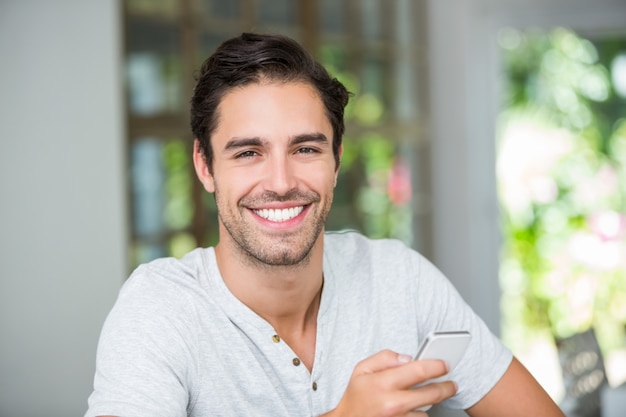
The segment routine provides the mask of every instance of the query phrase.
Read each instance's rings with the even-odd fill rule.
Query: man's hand
[[[416,410],[421,407],[436,404],[454,395],[457,389],[455,384],[451,381],[429,384],[414,388],[415,385],[445,374],[447,370],[445,362],[435,360],[426,360],[414,361],[410,356],[400,355],[386,349],[358,363],[354,370],[345,392],[337,407],[322,417],[385,417],[408,416],[428,416],[423,412]]]

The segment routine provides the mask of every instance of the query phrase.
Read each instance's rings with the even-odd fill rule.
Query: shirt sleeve
[[[172,284],[146,273],[149,269],[143,268],[131,276],[120,292],[120,296],[105,322],[98,345],[94,390],[89,399],[89,408],[84,417],[93,417],[103,415],[146,417],[163,416],[186,417],[189,400],[189,389],[187,385],[190,360],[190,354],[183,335],[188,334],[186,328],[190,324],[181,319],[181,313],[184,309],[184,297]]]
[[[420,274],[418,284],[419,301],[417,305],[418,314],[425,322],[424,328],[439,331],[447,331],[466,330],[471,333],[472,339],[461,361],[451,373],[450,378],[458,384],[459,389],[456,395],[442,403],[446,407],[456,409],[467,409],[476,403],[490,391],[505,373],[512,360],[512,354],[490,330],[483,321],[462,298],[458,292],[446,277],[433,265],[426,259],[420,255],[418,258]]]

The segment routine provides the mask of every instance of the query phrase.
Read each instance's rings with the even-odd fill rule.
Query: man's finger
[[[407,355],[399,354],[390,350],[384,350],[363,360],[357,364],[354,370],[355,375],[369,374],[378,372],[408,364],[412,361],[411,357]]]
[[[381,372],[381,378],[389,379],[391,387],[401,390],[411,388],[419,384],[424,383],[431,379],[445,375],[449,371],[446,363],[440,360],[416,360],[393,368],[389,368]]]
[[[410,410],[421,411],[420,408],[437,404],[453,396],[457,391],[457,387],[455,383],[451,381],[444,381],[425,385],[418,388],[401,391],[399,391],[398,399],[403,405],[404,409],[408,411]]]

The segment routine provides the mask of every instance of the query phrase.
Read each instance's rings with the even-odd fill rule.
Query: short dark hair
[[[341,82],[331,76],[319,62],[297,42],[287,36],[245,33],[239,36],[225,41],[216,50],[202,65],[199,73],[196,78],[196,84],[191,101],[191,128],[195,138],[198,139],[210,171],[212,172],[213,154],[210,138],[218,123],[217,109],[224,95],[236,87],[259,82],[265,79],[284,82],[307,82],[318,91],[333,129],[333,150],[337,169],[339,165],[339,150],[345,129],[344,120],[344,109],[348,102],[350,94]]]

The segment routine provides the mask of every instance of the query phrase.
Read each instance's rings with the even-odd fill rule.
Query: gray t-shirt
[[[160,259],[139,267],[124,285],[102,331],[98,349],[95,381],[86,416],[113,415],[125,417],[286,416],[317,416],[334,408],[341,399],[356,363],[384,349],[415,356],[420,343],[430,331],[469,330],[473,336],[469,349],[451,377],[458,383],[459,392],[445,404],[453,408],[468,408],[484,396],[502,376],[513,357],[464,302],[446,278],[426,259],[400,242],[392,240],[370,240],[353,231],[325,234],[324,259],[324,284],[319,312],[315,356],[312,372],[297,361],[291,348],[276,337],[272,327],[230,293],[220,276],[213,248],[196,249],[181,259]]]

